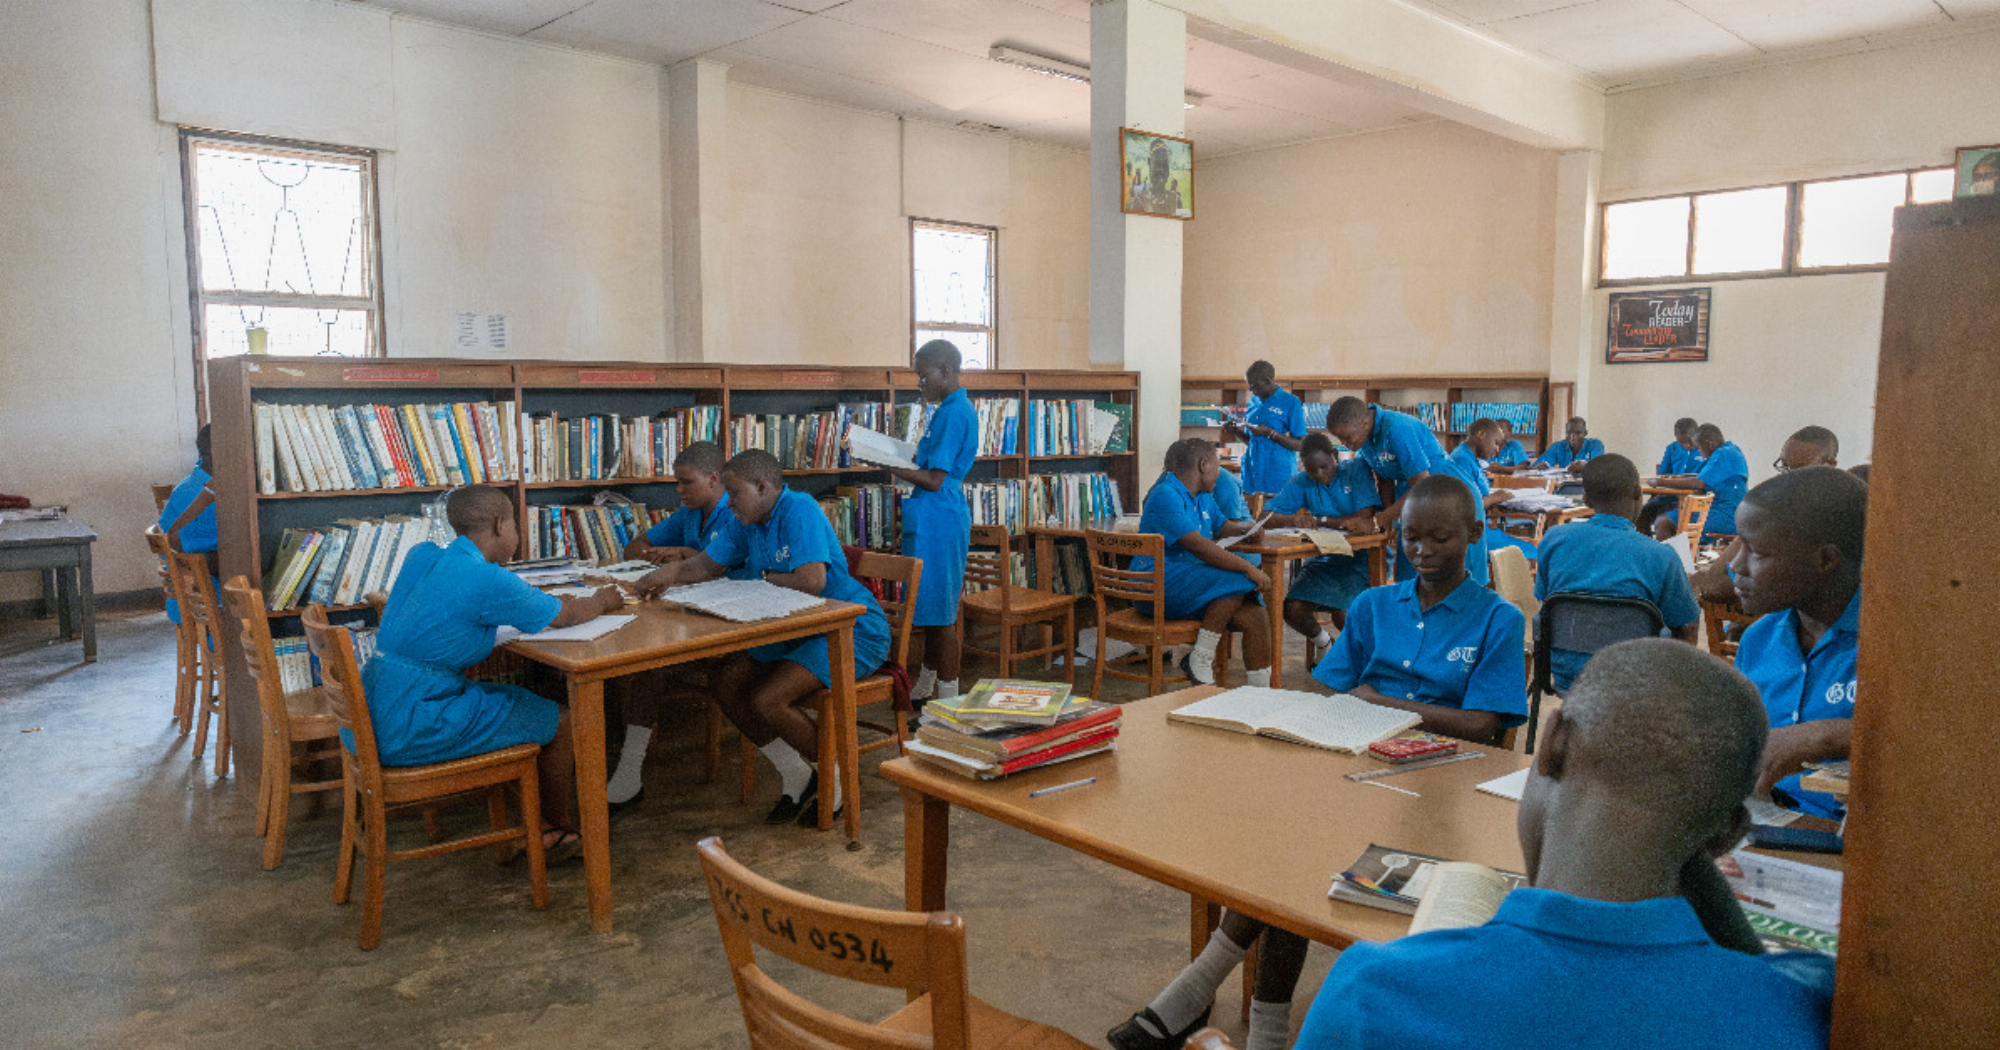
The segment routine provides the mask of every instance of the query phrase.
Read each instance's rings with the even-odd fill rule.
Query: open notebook
[[[846,438],[851,456],[857,460],[907,469],[916,469],[914,458],[917,447],[912,443],[897,439],[865,427],[854,425],[849,428]]]
[[[1240,687],[1169,712],[1167,718],[1247,734],[1260,735],[1339,752],[1357,754],[1372,744],[1420,724],[1419,715],[1369,703],[1348,694],[1327,695],[1259,687]]]

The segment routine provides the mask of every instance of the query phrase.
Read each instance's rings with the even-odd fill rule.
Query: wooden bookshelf
[[[1279,376],[1280,386],[1308,402],[1330,402],[1341,396],[1358,396],[1371,403],[1397,405],[1425,401],[1443,403],[1445,419],[1448,425],[1453,406],[1465,402],[1521,402],[1537,404],[1538,426],[1535,435],[1515,434],[1532,456],[1547,447],[1551,415],[1551,385],[1546,374],[1460,374],[1456,375]],[[1183,404],[1245,405],[1249,400],[1248,386],[1242,376],[1228,377],[1183,377]],[[1434,430],[1448,451],[1465,436],[1461,430]],[[1184,433],[1221,432],[1217,427],[1182,427]]]
[[[209,395],[222,576],[261,580],[285,528],[323,526],[341,519],[415,513],[450,487],[438,486],[260,494],[252,407],[259,403],[334,405],[372,403],[511,402],[517,435],[525,448],[528,416],[554,411],[567,418],[596,413],[643,417],[695,405],[719,407],[725,444],[731,418],[746,414],[795,414],[827,410],[840,403],[877,403],[886,407],[917,400],[917,379],[910,369],[888,368],[390,358],[368,359],[257,356],[220,359],[209,364]],[[965,372],[968,396],[1022,401],[1022,429],[1015,454],[979,456],[967,480],[1022,479],[1038,474],[1102,471],[1112,478],[1126,507],[1137,510],[1140,478],[1136,451],[1098,455],[1027,455],[1026,400],[1087,398],[1130,405],[1133,416],[1129,448],[1136,449],[1138,375],[1132,372],[1016,370]],[[584,493],[611,488],[653,508],[678,505],[674,479],[670,476],[493,483],[511,494],[525,534],[531,506],[575,503]],[[255,777],[260,715],[236,645],[225,645],[231,670],[231,715],[238,770]],[[788,484],[817,496],[858,481],[890,480],[880,468],[858,467],[786,470]],[[366,615],[367,606],[352,606],[348,615]]]

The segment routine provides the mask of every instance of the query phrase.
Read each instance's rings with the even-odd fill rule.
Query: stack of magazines
[[[932,700],[925,706],[916,737],[907,744],[909,753],[940,768],[971,778],[990,780],[1033,768],[1110,751],[1115,747],[1121,710],[1117,706],[1071,695],[1070,685],[1016,680],[982,680],[962,697]]]

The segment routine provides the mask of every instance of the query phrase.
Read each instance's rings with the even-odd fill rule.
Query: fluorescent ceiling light
[[[1084,84],[1090,84],[1090,71],[1088,66],[1076,64],[1002,45],[993,45],[989,51],[989,60],[1012,65],[1053,78]],[[1200,103],[1203,97],[1192,92],[1186,92],[1184,98],[1184,108],[1191,109]]]

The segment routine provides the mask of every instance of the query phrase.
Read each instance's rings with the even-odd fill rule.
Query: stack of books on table
[[[972,779],[995,779],[1025,770],[1113,750],[1118,735],[1120,707],[1071,695],[1070,685],[1014,680],[982,680],[962,697],[931,700],[924,708],[917,735],[907,744],[910,753],[931,764]]]

